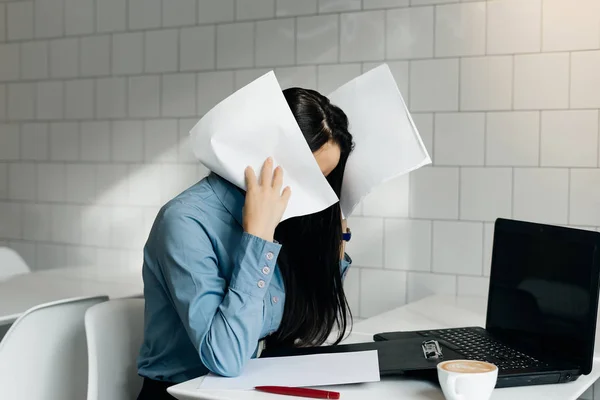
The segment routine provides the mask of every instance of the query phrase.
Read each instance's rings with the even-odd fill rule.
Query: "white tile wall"
[[[270,18],[274,17],[275,5],[275,0],[236,0],[236,18],[239,20],[248,20]]]
[[[433,56],[434,36],[434,7],[419,7],[417,8],[403,8],[386,11],[386,58],[393,59],[428,58]]]
[[[596,167],[598,163],[598,110],[591,111],[542,111],[541,140],[541,165],[559,167]]]
[[[514,109],[551,109],[568,108],[569,102],[569,53],[550,53],[545,54],[519,55],[515,56],[514,85]]]
[[[313,14],[317,13],[317,6],[318,0],[306,0],[302,1],[290,0],[276,0],[276,14],[278,17],[287,16]]]
[[[435,156],[434,163],[441,165],[484,165],[485,121],[485,113],[441,113],[436,115],[435,122],[434,145],[434,150]]]
[[[134,30],[156,28],[161,26],[161,0],[129,0],[128,17],[128,25],[129,29]]]
[[[385,11],[369,11],[367,12],[342,14],[340,22],[341,26],[340,58],[342,62],[369,61],[383,60],[385,55],[385,32],[384,27],[385,15]]]
[[[197,76],[197,81],[198,91],[197,96],[198,114],[203,115],[219,102],[233,92],[234,88],[234,77],[232,71],[223,71],[219,72],[211,72],[199,73]]]
[[[8,3],[6,8],[7,32],[7,38],[10,40],[15,40],[32,39],[34,35],[33,15],[34,5],[34,1],[24,1],[22,2]]]
[[[460,91],[460,104],[461,110],[507,110],[512,108],[513,57],[508,56],[490,57],[485,57],[465,58],[461,60],[460,71],[460,78],[461,82]]]
[[[65,82],[65,101],[66,105],[65,112],[66,119],[86,119],[93,118],[94,114],[94,88],[95,84],[94,80],[74,80]]]
[[[144,60],[143,56],[144,46],[143,42],[144,38],[143,33],[139,32],[130,33],[114,34],[112,37],[112,53],[111,57],[112,61],[112,72],[115,75],[143,73],[143,64]]]
[[[205,23],[210,23],[232,21],[234,20],[235,10],[235,0],[223,0],[216,2],[212,0],[198,0],[198,23],[204,24]]]
[[[541,222],[559,224],[568,224],[568,201],[569,171],[566,169],[542,168],[516,168],[514,172],[514,196],[513,217],[519,219],[531,220]]]
[[[385,269],[397,269],[409,271],[423,271],[427,272],[431,271],[431,249],[432,225],[430,221],[418,220],[394,219],[386,219],[385,223],[384,240],[384,248],[385,252],[384,265]]]
[[[19,125],[15,124],[0,124],[0,160],[18,160],[19,158],[20,145],[19,134]]]
[[[35,83],[13,83],[8,85],[8,118],[14,120],[30,120],[34,118],[35,112]]]
[[[460,175],[460,218],[465,220],[478,221],[492,221],[498,218],[510,218],[512,215],[512,170],[509,168],[462,168]]]
[[[127,104],[126,93],[126,86],[127,82],[126,78],[105,78],[97,80],[95,106],[96,104],[96,118],[120,118],[125,117]]]
[[[408,291],[407,296],[408,302],[412,302],[417,301],[429,296],[437,294],[452,295],[457,295],[457,277],[453,275],[443,275],[427,273],[408,272]]]
[[[252,67],[254,63],[254,31],[255,27],[253,23],[244,22],[240,23],[218,25],[217,30],[217,69]]]
[[[540,51],[541,45],[541,30],[542,0],[531,0],[527,1],[515,0],[500,0],[487,2],[487,54],[505,54],[528,53]]]
[[[78,76],[79,70],[79,39],[75,38],[68,38],[64,39],[58,39],[50,41],[50,72],[52,78],[66,78]]]
[[[145,33],[145,72],[150,73],[176,71],[178,68],[178,38],[179,32],[176,30],[164,30],[160,31],[150,31]]]
[[[53,161],[76,161],[80,159],[80,144],[79,125],[74,122],[58,122],[50,124],[50,159]]]
[[[348,243],[346,247],[348,254],[352,254],[353,263],[361,267],[383,268],[384,221],[380,218],[374,218],[352,217],[347,224],[352,225],[353,237],[357,236],[358,240],[353,240]]]
[[[371,317],[391,309],[404,305],[406,302],[407,273],[403,271],[372,270],[362,269],[360,272],[360,307],[359,316],[366,318]]]
[[[94,12],[95,2],[92,0],[65,0],[65,32],[67,35],[90,34],[94,32]]]
[[[64,34],[64,7],[63,0],[35,0],[35,36],[39,38],[42,37],[56,37]]]
[[[436,56],[443,57],[479,55],[485,54],[486,26],[486,2],[480,2],[454,4],[438,6],[436,10],[435,33],[436,45],[435,52]]]
[[[411,62],[410,77],[410,99],[411,111],[457,111],[459,102],[459,59],[439,59],[437,60],[423,60]]]
[[[106,162],[110,161],[110,125],[109,121],[87,121],[81,123],[80,127],[81,141],[81,161],[98,162]]]
[[[127,21],[126,22],[127,14],[127,0],[105,0],[96,2],[96,27],[98,32],[107,32],[122,31],[126,29]]]
[[[565,51],[589,49],[598,49],[600,46],[600,22],[597,17],[600,12],[600,3],[594,0],[579,0],[576,7],[569,7],[559,0],[544,0],[543,9],[543,51]],[[568,29],[576,25],[577,29]]]
[[[49,126],[45,123],[26,123],[21,126],[20,138],[21,150],[21,160],[40,161],[49,160]]]
[[[162,0],[162,26],[167,27],[191,25],[195,24],[197,15],[196,10],[196,0]]]
[[[82,76],[97,76],[108,75],[110,72],[110,41],[111,37],[108,35],[104,35],[100,36],[81,37],[80,44],[81,57],[80,66],[80,71]]]
[[[36,201],[36,168],[35,164],[29,163],[15,163],[13,164],[9,164],[8,173],[8,197],[12,200]]]
[[[182,29],[180,35],[180,69],[186,71],[193,71],[214,69],[215,65],[215,47],[216,29],[212,26],[201,26]]]
[[[155,75],[153,76],[140,76],[130,77],[128,81],[128,115],[131,117],[158,117],[160,114],[160,76]]]
[[[295,19],[279,19],[267,21],[261,21],[256,23],[255,50],[255,64],[258,66],[269,66],[290,65],[294,64],[295,56],[294,46],[295,38]]]
[[[36,85],[36,118],[39,120],[59,120],[64,118],[64,86],[62,82],[58,81],[48,81],[44,82],[38,82]]]
[[[196,75],[191,73],[186,74],[164,75],[162,79],[162,93],[161,116],[180,117],[195,115],[196,111]]]
[[[410,216],[414,218],[443,219],[457,219],[459,215],[459,168],[424,167],[411,174],[410,203]],[[438,194],[443,192],[443,196]]]
[[[19,60],[20,50],[19,45],[11,43],[12,44],[0,44],[0,81],[4,81],[15,80],[19,78],[20,71],[19,73],[20,64]]]
[[[318,89],[326,94],[361,73],[387,60],[435,164],[380,187],[363,201],[350,222],[354,237],[348,249],[355,262],[346,284],[354,313],[363,318],[432,293],[486,294],[494,219],[499,216],[587,227],[599,227],[598,112],[600,105],[600,26],[597,0],[581,0],[571,7],[558,0],[505,0],[483,1],[431,0],[148,0],[26,0],[0,2],[0,199],[0,237],[18,250],[36,268],[51,268],[70,263],[139,264],[143,242],[160,204],[206,173],[193,159],[187,134],[197,119],[230,93],[270,69],[274,69],[283,88],[296,85]],[[51,219],[66,219],[54,227]]]
[[[596,73],[600,67],[600,51],[589,51],[587,52],[576,52],[571,55],[571,102],[571,107],[576,108],[600,108],[600,76]]]
[[[324,15],[322,16],[315,16],[298,18],[296,24],[296,63],[301,64],[331,63],[337,61],[339,49],[339,35],[338,37],[339,26],[338,15]]]
[[[472,222],[440,221],[435,221],[433,225],[433,249],[432,268],[433,272],[463,275],[473,275],[477,276],[482,275],[483,243],[483,224]]]
[[[597,169],[573,169],[571,173],[570,202],[570,216],[569,223],[576,225],[589,226],[596,226],[600,225],[600,174]]]
[[[353,63],[349,64],[325,65],[318,65],[317,77],[318,89],[320,92],[328,94],[342,85],[346,82],[360,75],[361,73],[361,64],[357,63]]]
[[[5,4],[0,4],[0,41],[3,41],[2,42],[6,40],[6,27],[7,23],[6,14],[6,8],[7,8]]]
[[[492,166],[537,166],[539,162],[540,136],[540,117],[539,112],[494,112],[487,114],[486,123],[486,164]]]

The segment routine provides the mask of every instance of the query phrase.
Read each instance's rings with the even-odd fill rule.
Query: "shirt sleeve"
[[[245,364],[255,352],[262,327],[263,311],[263,299],[270,283],[281,246],[246,233],[242,235],[235,257],[235,265],[229,285],[220,273],[217,258],[209,234],[201,221],[191,215],[177,211],[174,216],[166,213],[161,223],[157,258],[174,306],[199,354],[202,363],[213,373],[224,376],[236,376],[240,374]]]
[[[350,256],[346,253],[344,253],[344,257],[340,262],[342,280],[344,280],[347,275],[347,274],[352,263],[352,260]]]

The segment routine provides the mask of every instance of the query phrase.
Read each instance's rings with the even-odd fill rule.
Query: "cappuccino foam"
[[[485,373],[495,371],[497,367],[492,364],[484,362],[467,360],[457,360],[455,361],[450,361],[443,363],[440,367],[445,370],[450,372],[463,373]]]

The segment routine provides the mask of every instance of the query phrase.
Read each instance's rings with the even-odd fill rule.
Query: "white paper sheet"
[[[267,156],[273,156],[276,165],[281,165],[284,170],[284,185],[292,188],[292,196],[282,220],[321,211],[339,200],[322,174],[286,102],[274,73],[271,71],[234,93],[207,113],[190,132],[194,154],[208,168],[239,187],[245,190],[244,169],[249,165],[259,172]],[[384,64],[343,85],[327,97],[347,114],[356,146],[347,163],[340,202],[344,217],[350,216],[358,203],[378,185],[430,163],[430,159],[388,66]]]
[[[252,389],[257,386],[271,386],[310,387],[343,384],[371,382],[378,382],[380,378],[377,350],[358,352],[323,354],[290,357],[260,358],[250,360],[239,377],[231,378],[220,377],[210,374],[200,383],[199,390],[225,389],[230,390],[245,390]]]
[[[292,194],[282,221],[291,217],[314,213],[325,209],[339,200],[320,170],[287,103],[274,73],[271,71],[231,95],[208,112],[191,130],[192,147],[195,155],[207,168],[241,188],[245,189],[244,169],[250,164],[258,176],[266,157],[273,156],[275,166],[281,165],[284,170],[284,186],[291,186]]]
[[[343,214],[349,216],[362,199],[380,184],[431,163],[431,160],[387,64],[383,64],[345,84],[328,96],[332,103],[340,107],[347,114],[350,124],[350,131],[354,137],[355,147],[349,158],[346,166],[340,202]]]

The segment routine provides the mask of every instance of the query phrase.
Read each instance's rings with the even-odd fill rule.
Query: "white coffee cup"
[[[496,385],[498,373],[498,369],[495,365],[490,363],[470,360],[450,360],[439,363],[437,366],[438,379],[445,397],[448,400],[489,400]]]

